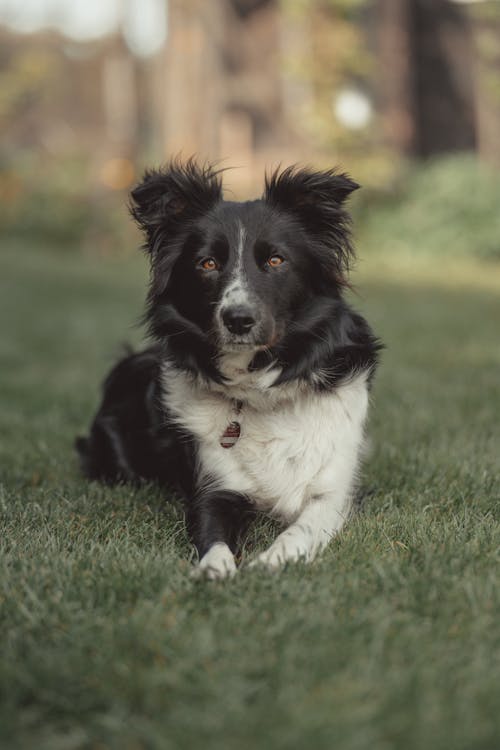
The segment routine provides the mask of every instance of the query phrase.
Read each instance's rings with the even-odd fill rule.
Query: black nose
[[[222,317],[224,324],[228,330],[232,333],[240,335],[248,333],[255,324],[255,320],[249,312],[247,308],[240,306],[225,309],[222,313]]]

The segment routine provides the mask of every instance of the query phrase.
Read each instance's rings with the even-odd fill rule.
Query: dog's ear
[[[174,161],[163,169],[147,171],[139,185],[132,190],[130,209],[132,215],[147,237],[146,249],[154,253],[167,241],[173,238],[186,223],[206,212],[222,198],[222,188],[220,172],[209,165],[199,166],[191,159],[184,164]]]
[[[325,265],[333,265],[340,279],[347,270],[354,253],[350,240],[350,217],[343,205],[348,196],[360,186],[344,173],[340,173],[333,169],[325,171],[314,171],[293,166],[281,172],[278,170],[266,177],[264,199],[269,205],[290,212],[305,229],[308,235],[318,240],[329,253],[329,258],[324,257]]]

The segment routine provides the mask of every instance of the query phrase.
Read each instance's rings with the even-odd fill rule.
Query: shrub
[[[126,207],[127,195],[123,192],[107,190],[97,182],[87,159],[78,157],[51,159],[47,155],[30,152],[16,152],[14,159],[0,153],[0,200],[2,204],[0,215],[0,232],[9,237],[72,250],[84,249],[107,253],[111,253],[130,246],[130,222],[127,217]]]
[[[489,168],[470,155],[455,155],[433,160],[409,167],[389,191],[368,193],[359,204],[357,221],[365,248],[369,251],[390,250],[413,255],[450,256],[473,256],[483,259],[500,259],[500,173]]]

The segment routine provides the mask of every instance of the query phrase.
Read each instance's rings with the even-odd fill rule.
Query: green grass
[[[0,598],[0,743],[10,749],[143,748],[386,750],[493,750],[500,747],[499,424],[500,402],[500,270],[493,266],[476,273],[457,265],[430,273],[385,273],[383,259],[373,257],[360,267],[358,304],[388,345],[374,391],[370,430],[372,446],[363,474],[368,497],[365,510],[312,566],[290,566],[278,576],[244,570],[231,582],[211,584],[190,580],[190,551],[179,510],[163,503],[157,488],[104,488],[81,480],[71,445],[76,434],[85,430],[97,399],[97,388],[121,341],[141,339],[131,325],[140,315],[146,269],[139,257],[104,261],[13,247],[2,250],[0,274],[1,557]],[[274,529],[267,523],[251,534],[245,553],[269,539]]]

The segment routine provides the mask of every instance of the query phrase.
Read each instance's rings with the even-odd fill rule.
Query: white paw
[[[192,577],[197,578],[205,578],[209,580],[220,580],[234,576],[237,571],[234,557],[229,548],[226,544],[221,542],[213,545],[203,557],[192,573]]]
[[[277,570],[288,562],[296,562],[300,560],[307,560],[307,552],[302,545],[298,543],[298,539],[291,537],[278,537],[269,549],[259,554],[257,558],[250,563],[248,567],[264,567],[270,570]]]

